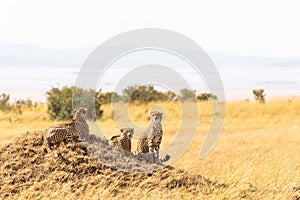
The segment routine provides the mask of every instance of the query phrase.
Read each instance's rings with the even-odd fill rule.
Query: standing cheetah
[[[113,136],[111,139],[113,145],[117,147],[126,151],[132,152],[131,151],[131,140],[133,136],[134,132],[134,129],[132,128],[122,128],[121,130],[120,128],[121,134],[121,136]]]
[[[89,127],[86,121],[85,122],[87,115],[87,109],[82,107],[74,110],[75,114],[73,119],[69,122],[55,125],[50,127],[46,130],[46,142],[47,148],[51,150],[51,148],[54,144],[58,144],[62,142],[62,141],[66,142],[74,140],[75,141],[79,141],[78,139],[86,140],[88,138],[89,132]]]
[[[155,162],[159,161],[159,153],[160,146],[163,134],[161,122],[163,113],[162,113],[155,111],[150,113],[150,117],[151,123],[146,131],[139,139],[137,145],[137,152],[140,153],[150,153],[150,159],[153,161],[151,162]],[[170,156],[168,154],[164,159],[160,160],[162,162],[164,162],[168,160]]]

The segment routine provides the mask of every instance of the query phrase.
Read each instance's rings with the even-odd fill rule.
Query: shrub
[[[134,102],[136,101],[142,103],[147,103],[153,101],[160,101],[158,100],[165,101],[172,101],[176,100],[176,94],[170,91],[164,92],[160,92],[162,91],[155,90],[154,86],[150,85],[145,85],[141,86],[129,86],[126,88],[122,90],[122,95],[121,99],[125,101],[130,101]]]
[[[254,89],[253,92],[254,97],[257,102],[261,103],[265,103],[265,98],[266,94],[264,94],[264,89]]]
[[[103,110],[100,109],[101,105],[101,103],[98,97],[100,93],[100,90],[99,92],[95,92],[95,90],[91,89],[89,89],[75,88],[73,98],[73,107],[77,108],[78,107],[84,107],[88,109],[88,119],[96,120],[97,118],[101,118],[103,114]]]
[[[17,109],[19,114],[21,115],[22,113],[22,106],[23,108],[26,104],[26,101],[22,99],[20,99],[16,101],[15,105]]]
[[[113,100],[114,102],[117,101],[121,100],[121,96],[119,95],[115,92],[110,92],[102,93],[101,90],[98,92],[97,99],[101,104],[107,104],[112,102]]]
[[[217,96],[216,96],[211,93],[202,93],[198,95],[197,98],[199,101],[204,101],[213,100],[217,100]]]
[[[9,104],[10,95],[8,94],[3,93],[1,94],[0,95],[0,110],[3,111],[7,111],[11,110],[11,108]]]
[[[104,112],[100,110],[101,104],[96,98],[98,93],[91,89],[83,89],[72,87],[68,87],[66,86],[61,89],[54,87],[49,91],[47,93],[47,98],[48,112],[50,119],[63,120],[71,119],[73,116],[73,109],[72,102],[75,107],[86,107],[88,110],[88,119],[96,120],[96,118],[100,118]],[[90,102],[90,99],[94,99],[94,102]]]
[[[184,88],[180,90],[180,94],[179,96],[181,100],[186,101],[195,101],[196,99],[196,92],[195,90],[191,90],[186,88]]]
[[[25,99],[27,100],[22,99],[18,99],[14,105],[18,113],[19,114],[21,115],[22,113],[22,109],[26,107],[27,108],[32,109],[33,105],[33,103],[31,99],[29,98]]]

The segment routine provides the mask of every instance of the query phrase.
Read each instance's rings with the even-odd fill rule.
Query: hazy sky
[[[112,0],[103,2],[97,1],[71,1],[53,0],[49,1],[33,0],[20,1],[12,0],[0,1],[0,42],[7,42],[33,44],[53,48],[64,48],[92,46],[100,45],[104,41],[117,34],[134,29],[151,27],[168,29],[179,32],[193,39],[207,51],[214,51],[228,53],[248,55],[288,57],[300,57],[300,1],[254,0],[245,1],[239,0],[215,1],[192,1],[156,0],[146,1],[136,0],[118,1]]]

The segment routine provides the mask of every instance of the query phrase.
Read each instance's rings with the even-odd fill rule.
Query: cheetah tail
[[[116,138],[121,137],[119,135],[117,136],[112,136],[110,140],[114,140]]]
[[[162,163],[168,161],[170,159],[170,155],[167,154],[164,158],[160,159],[160,163],[161,161]]]

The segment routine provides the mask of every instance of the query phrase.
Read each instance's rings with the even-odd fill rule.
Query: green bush
[[[182,101],[195,101],[196,99],[196,92],[195,90],[191,90],[186,88],[184,88],[180,90],[180,94],[179,96]]]
[[[204,101],[213,100],[217,100],[217,96],[216,96],[211,93],[202,93],[198,95],[197,98],[199,101]]]
[[[146,103],[154,101],[172,101],[176,100],[176,94],[170,91],[164,92],[160,92],[162,91],[155,90],[154,86],[150,85],[144,85],[142,86],[130,86],[122,90],[122,95],[120,99],[127,101],[135,102]]]
[[[101,90],[98,92],[97,99],[101,104],[107,104],[113,102],[111,101],[115,102],[121,100],[121,96],[119,95],[115,92],[110,92],[102,93]]]
[[[88,119],[96,120],[97,118],[101,118],[103,114],[103,110],[100,109],[102,103],[100,101],[98,97],[100,93],[100,91],[98,92],[92,89],[87,89],[77,88],[74,90],[73,99],[73,107],[77,108],[78,107],[84,107],[88,109]]]
[[[98,101],[96,97],[98,93],[91,89],[83,89],[72,87],[68,87],[66,86],[61,89],[54,87],[49,91],[47,93],[47,98],[48,112],[50,119],[63,120],[71,119],[73,116],[73,109],[72,102],[75,107],[86,107],[88,110],[88,119],[96,120],[96,118],[100,118],[104,112],[100,109],[101,105],[99,101]],[[94,102],[90,102],[91,98],[95,100]]]

